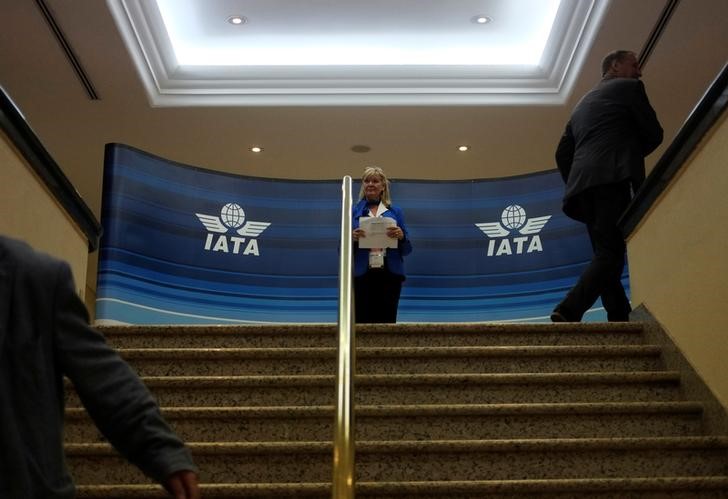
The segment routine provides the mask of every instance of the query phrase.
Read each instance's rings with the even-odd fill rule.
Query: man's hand
[[[167,491],[176,499],[201,499],[198,483],[198,478],[195,472],[188,470],[181,470],[169,476],[163,484]]]

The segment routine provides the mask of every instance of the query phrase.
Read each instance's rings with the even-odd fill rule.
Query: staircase
[[[728,498],[728,437],[706,435],[702,404],[684,397],[679,372],[665,370],[659,346],[646,344],[641,322],[616,324],[412,324],[357,326],[356,415],[356,455],[357,497],[389,498]],[[204,498],[330,497],[335,391],[336,328],[332,325],[99,327],[113,346],[134,366],[159,401],[166,418],[188,444],[201,471]],[[81,498],[142,498],[165,497],[161,489],[124,461],[102,440],[69,385],[66,424],[67,457]]]

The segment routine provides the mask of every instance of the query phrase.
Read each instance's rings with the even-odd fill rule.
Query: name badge
[[[384,253],[382,249],[372,249],[369,254],[369,268],[382,268],[384,265]]]

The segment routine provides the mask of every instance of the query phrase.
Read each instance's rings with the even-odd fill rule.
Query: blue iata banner
[[[175,163],[123,145],[109,144],[106,149],[102,222],[104,227],[99,260],[96,319],[101,323],[156,324],[337,322],[337,313],[341,180],[321,181],[280,180],[233,175]],[[558,173],[553,170],[530,175],[490,180],[448,181],[393,180],[392,191],[394,203],[403,209],[414,251],[404,261],[407,274],[399,306],[398,322],[547,321],[549,313],[575,281],[592,255],[584,226],[565,217],[560,210],[563,185]],[[584,320],[605,320],[605,315],[598,302]],[[360,184],[354,181],[355,197]],[[355,179],[361,172],[351,171]]]

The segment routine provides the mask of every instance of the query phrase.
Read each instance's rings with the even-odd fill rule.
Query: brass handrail
[[[355,482],[354,469],[354,423],[353,400],[354,396],[353,379],[355,368],[355,332],[353,312],[352,263],[352,180],[350,176],[344,176],[342,183],[342,198],[340,246],[338,333],[336,389],[337,395],[334,442],[332,499],[353,499]]]

